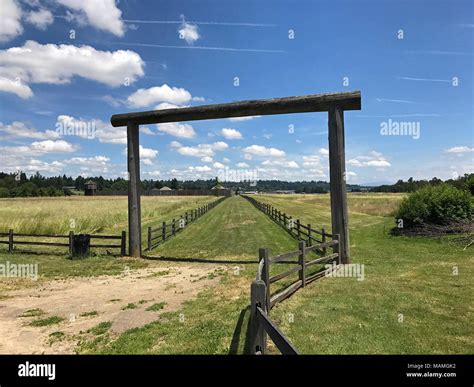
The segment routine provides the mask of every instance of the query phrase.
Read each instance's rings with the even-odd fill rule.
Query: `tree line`
[[[96,183],[99,193],[109,193],[126,194],[128,190],[128,181],[123,178],[105,178],[101,176],[85,177],[81,176],[73,177],[64,175],[45,177],[38,172],[28,177],[24,172],[17,174],[0,172],[0,197],[58,196],[77,194],[83,192],[85,182],[91,180]],[[224,186],[237,192],[248,191],[271,192],[279,190],[287,190],[299,193],[328,193],[330,187],[329,183],[324,181],[298,181],[292,182],[276,180],[259,180],[255,182],[246,181],[242,182],[223,182]],[[438,177],[430,180],[415,180],[411,177],[406,181],[400,180],[391,185],[382,185],[375,187],[369,187],[353,184],[347,184],[347,190],[355,192],[365,191],[378,192],[412,192],[426,186],[433,186],[443,183]],[[143,193],[155,188],[159,189],[165,186],[175,190],[186,189],[206,190],[220,184],[217,178],[205,180],[201,179],[180,181],[175,178],[166,180],[144,180],[140,182]],[[446,180],[447,183],[459,189],[467,190],[474,194],[474,174],[466,174],[458,178]]]

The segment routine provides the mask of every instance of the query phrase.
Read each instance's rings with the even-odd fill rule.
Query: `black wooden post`
[[[13,236],[14,236],[13,229],[10,229],[9,232],[9,246],[8,251],[11,253],[13,250],[14,245],[14,241]]]
[[[175,219],[173,219],[172,222],[172,234],[174,237],[176,230],[175,222],[176,223]]]
[[[297,226],[297,237],[300,238],[301,236],[300,225],[300,221],[298,218],[296,222]]]
[[[129,254],[133,257],[141,257],[141,217],[140,194],[140,169],[139,146],[139,126],[135,123],[129,122],[127,125],[128,175],[129,173],[128,192],[128,213],[129,235]]]
[[[324,228],[322,228],[322,243],[326,243],[326,233]],[[327,248],[325,247],[323,247],[323,256],[326,256],[327,250]]]
[[[339,243],[333,246],[333,253],[338,253],[337,264],[339,264],[343,263],[341,258],[340,251],[340,236],[341,235],[337,234],[333,236],[333,239],[338,241]]]
[[[261,280],[254,280],[251,285],[251,295],[250,334],[250,342],[251,354],[266,354],[266,333],[262,324],[261,324],[257,315],[257,307],[259,307],[265,312],[267,312],[266,287],[264,282]]]
[[[185,223],[187,226],[188,222],[188,213],[186,210],[185,215]]]
[[[270,269],[268,248],[260,248],[259,251],[259,261],[263,259],[264,263],[263,262],[262,279],[266,286],[266,295],[267,303],[266,307],[269,312],[270,308],[270,286],[269,277]]]
[[[299,264],[301,268],[299,272],[299,279],[300,279],[302,283],[302,287],[305,287],[306,283],[306,257],[305,259],[306,251],[306,242],[304,241],[300,241],[299,244],[300,255],[299,256]]]
[[[149,225],[147,232],[147,250],[150,251],[151,249],[151,243],[152,233],[152,229]]]
[[[166,239],[166,222],[163,222],[162,225],[162,241],[164,242]]]
[[[328,112],[329,146],[330,180],[331,214],[332,228],[331,234],[340,234],[340,239],[339,252],[342,263],[350,263],[349,235],[348,224],[347,198],[346,187],[345,152],[344,127],[343,108],[332,106]]]
[[[74,231],[70,231],[69,234],[69,253],[72,257],[73,251],[73,247],[74,235]]]
[[[121,236],[121,256],[126,256],[126,231],[122,231]]]
[[[312,246],[312,233],[311,224],[307,224],[308,230],[308,246]]]

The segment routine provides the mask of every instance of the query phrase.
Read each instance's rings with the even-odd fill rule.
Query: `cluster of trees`
[[[414,180],[411,176],[406,182],[402,180],[398,180],[395,184],[391,185],[383,185],[376,187],[371,188],[371,192],[414,192],[422,188],[429,186],[436,186],[442,184],[443,182],[442,180],[435,177],[430,180]],[[465,174],[455,179],[451,179],[444,181],[446,183],[458,189],[463,190],[467,190],[474,194],[474,174]]]
[[[39,172],[29,177],[25,173],[15,174],[0,173],[0,197],[52,196],[72,195],[75,190],[83,192],[85,182],[89,180],[96,182],[98,191],[104,193],[126,194],[128,190],[128,181],[123,178],[85,177],[79,176],[75,178],[64,175],[49,177],[42,176]],[[298,193],[325,193],[329,191],[330,187],[329,183],[324,181],[299,181],[293,182],[274,180],[259,180],[255,182],[225,182],[224,186],[237,192],[258,190],[264,192],[269,192],[279,190],[292,190]],[[383,185],[371,188],[350,184],[346,185],[348,190],[358,192],[362,190],[369,190],[373,192],[412,192],[427,186],[436,186],[443,183],[440,179],[434,178],[430,180],[416,180],[410,178],[406,181],[400,180],[392,185]],[[168,180],[142,180],[141,185],[144,192],[149,191],[154,188],[161,188],[166,186],[172,189],[209,189],[219,183],[217,179],[179,181],[175,178]],[[474,195],[474,174],[466,174],[458,179],[451,179],[444,182],[456,188],[469,191]]]

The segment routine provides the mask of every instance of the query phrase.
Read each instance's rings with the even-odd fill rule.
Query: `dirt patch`
[[[98,277],[47,281],[26,289],[8,292],[8,298],[1,301],[0,308],[0,354],[11,354],[74,353],[77,344],[84,333],[102,322],[111,321],[110,334],[117,335],[128,329],[141,326],[159,319],[161,313],[179,310],[183,302],[195,297],[204,288],[218,283],[220,277],[215,274],[224,268],[213,265],[201,265],[193,265],[149,268],[133,271],[117,276],[104,276]],[[64,320],[55,324],[40,326],[31,326],[32,321],[39,319],[47,319],[56,315]],[[156,303],[163,303],[163,307],[158,310],[145,310]],[[51,340],[59,335],[62,340]]]

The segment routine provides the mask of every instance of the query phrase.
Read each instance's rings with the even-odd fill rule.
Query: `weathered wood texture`
[[[344,128],[344,123],[343,110],[338,107],[332,107],[328,113],[329,139],[329,155],[330,177],[331,220],[332,222],[332,234],[340,234],[339,252],[342,263],[350,263],[349,233],[348,226],[347,194],[346,189],[345,151]]]
[[[128,172],[129,177],[128,181],[128,214],[129,236],[129,255],[133,257],[141,257],[141,210],[140,187],[140,168],[139,145],[139,128],[138,124],[129,122],[127,126]]]
[[[121,114],[111,116],[111,124],[115,127],[125,126],[129,123],[139,124],[146,124],[213,119],[250,116],[259,115],[269,115],[312,112],[320,112],[327,111],[334,106],[338,106],[344,110],[361,110],[361,96],[360,91],[354,91],[352,92],[317,94],[279,98],[256,100],[250,100],[223,104],[205,105],[182,108],[167,109]]]

